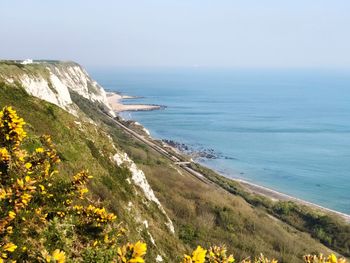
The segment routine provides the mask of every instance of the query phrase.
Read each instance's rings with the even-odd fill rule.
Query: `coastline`
[[[159,105],[141,104],[123,104],[121,101],[124,99],[136,99],[140,97],[135,97],[126,95],[122,95],[115,92],[107,92],[107,98],[108,102],[112,108],[116,113],[126,111],[147,111],[158,110],[162,108],[163,107]]]
[[[254,194],[261,195],[266,197],[273,201],[292,201],[298,204],[307,206],[313,209],[327,213],[331,213],[336,215],[342,218],[348,223],[350,223],[350,215],[343,212],[338,211],[298,198],[272,189],[261,185],[256,184],[246,180],[230,175],[230,176],[222,174],[213,168],[206,166],[209,169],[214,171],[218,174],[230,180],[237,182],[245,189],[250,192]],[[112,92],[108,92],[108,101],[117,114],[123,111],[135,111],[142,110],[146,111],[159,109],[162,107],[158,105],[137,104],[133,105],[123,104],[120,102],[122,99],[135,98],[130,96],[125,96]],[[163,141],[162,143],[164,147],[164,149],[169,148],[173,151],[180,155],[187,155],[185,153],[175,147],[172,146]],[[154,140],[149,132],[143,125],[136,121],[131,120],[134,124],[141,127],[146,133],[150,140]],[[119,110],[115,110],[111,103],[113,103],[114,100],[115,106]],[[196,162],[191,159],[191,162],[197,163]],[[134,107],[128,107],[130,106],[136,106]]]
[[[345,213],[328,208],[296,197],[277,191],[270,188],[253,183],[239,178],[229,177],[228,179],[235,181],[239,183],[247,189],[253,193],[257,194],[262,195],[269,198],[274,201],[292,201],[299,204],[308,206],[309,207],[329,213],[333,213],[341,217],[349,223],[350,223],[350,215]],[[213,170],[212,168],[208,167],[208,168]],[[214,171],[218,173],[215,169]]]

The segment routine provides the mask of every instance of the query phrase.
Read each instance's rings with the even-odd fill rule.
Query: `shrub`
[[[68,259],[76,261],[85,261],[84,257],[90,258],[94,255],[101,255],[101,251],[108,255],[116,262],[128,262],[137,260],[133,262],[143,262],[143,257],[146,251],[146,244],[140,241],[135,244],[121,245],[124,229],[116,222],[116,216],[105,209],[89,202],[84,196],[89,192],[86,186],[91,177],[86,171],[79,172],[70,179],[65,181],[59,174],[55,166],[61,161],[49,136],[42,136],[40,146],[31,151],[27,151],[22,145],[27,136],[23,128],[25,123],[11,107],[5,107],[0,113],[0,238],[0,263],[8,260],[50,262],[64,262]],[[79,246],[83,256],[74,250]]]

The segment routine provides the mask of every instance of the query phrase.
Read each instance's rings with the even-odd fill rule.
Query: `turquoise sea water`
[[[201,160],[207,165],[228,176],[238,177],[305,200],[333,209],[350,214],[350,72],[342,72],[319,70],[221,70],[195,69],[130,70],[96,70],[92,75],[106,89],[118,91],[130,95],[143,96],[142,99],[125,101],[128,103],[145,103],[166,105],[167,109],[157,111],[124,113],[122,116],[136,120],[145,126],[155,138],[172,139],[198,149],[211,148],[220,154],[220,158],[212,160]]]

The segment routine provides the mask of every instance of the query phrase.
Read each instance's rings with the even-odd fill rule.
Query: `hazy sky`
[[[32,0],[0,0],[0,59],[36,58],[74,60],[88,67],[115,66],[171,66],[240,67],[321,67],[350,68],[350,0],[187,0],[66,0],[54,1]]]

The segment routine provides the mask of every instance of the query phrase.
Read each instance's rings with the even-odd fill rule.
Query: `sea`
[[[199,158],[199,162],[228,177],[241,179],[350,215],[350,71],[317,69],[286,69],[282,70],[266,69],[211,69],[209,68],[188,68],[138,69],[104,69],[92,70],[92,75],[105,89],[140,98],[123,101],[128,104],[155,104],[167,106],[163,110],[131,112],[122,113],[123,118],[135,120],[148,129],[154,138],[173,140],[198,150],[212,149],[216,154],[216,158]]]

